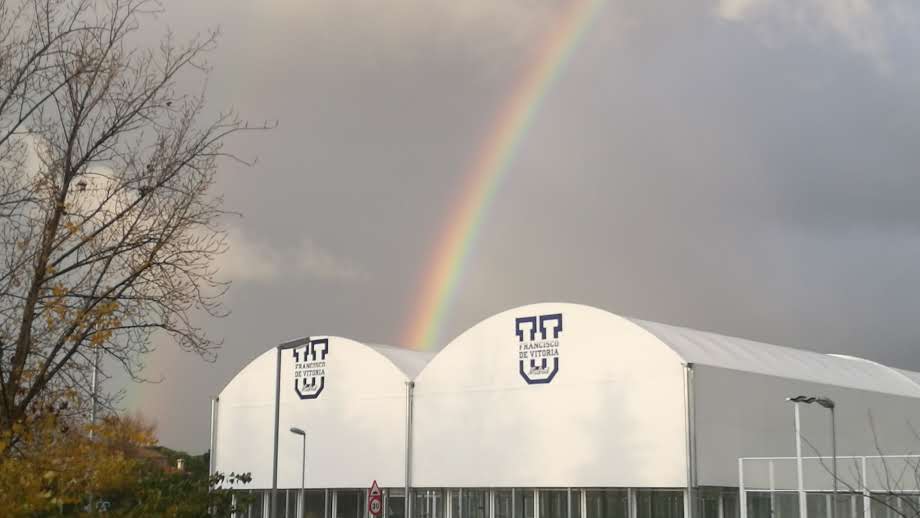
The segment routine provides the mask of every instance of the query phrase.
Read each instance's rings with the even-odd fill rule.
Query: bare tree
[[[224,315],[221,298],[227,286],[215,279],[214,258],[226,250],[221,199],[211,193],[220,158],[231,157],[221,147],[226,136],[250,128],[232,113],[219,114],[204,124],[204,97],[177,94],[175,84],[179,73],[204,69],[203,56],[214,47],[216,32],[181,45],[167,35],[154,50],[130,45],[142,19],[160,6],[149,0],[0,0],[0,431],[9,430],[41,406],[64,397],[73,402],[86,386],[93,355],[98,351],[118,362],[134,377],[143,355],[150,351],[151,333],[166,332],[182,349],[207,356],[218,345],[193,323],[193,314]]]
[[[815,444],[803,437],[803,441],[816,457],[823,474],[829,478],[830,483],[836,482],[840,489],[839,497],[845,502],[852,497],[858,495],[867,497],[872,507],[873,518],[920,518],[920,457],[914,451],[900,452],[896,454],[888,453],[884,450],[875,419],[870,409],[867,413],[869,427],[872,433],[874,448],[873,455],[865,457],[870,461],[867,465],[864,481],[860,457],[846,457],[847,462],[842,462],[835,480],[835,473],[831,464],[832,458],[822,454]],[[836,502],[831,504],[838,507],[838,518],[849,517],[849,506]],[[905,419],[905,424],[910,430],[915,438],[920,442],[920,433],[909,419]],[[861,514],[861,503],[858,507]]]

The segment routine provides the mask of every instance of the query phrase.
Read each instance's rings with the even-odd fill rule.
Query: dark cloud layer
[[[878,11],[871,4],[810,1],[620,2],[610,0],[546,99],[491,209],[444,333],[451,337],[490,314],[518,304],[550,300],[583,302],[621,313],[787,345],[858,355],[893,365],[920,370],[920,332],[915,324],[920,300],[920,96],[918,8],[908,1]],[[183,36],[219,23],[224,33],[208,86],[214,106],[234,105],[247,117],[281,121],[275,132],[234,140],[232,148],[261,160],[249,171],[229,163],[220,185],[229,207],[245,214],[234,226],[237,257],[226,265],[236,282],[229,299],[234,314],[206,326],[227,342],[217,363],[206,364],[164,345],[151,359],[146,375],[166,378],[162,384],[130,387],[126,404],[158,419],[163,443],[196,451],[207,448],[208,401],[249,359],[283,339],[304,334],[339,334],[366,341],[393,342],[400,336],[420,272],[465,172],[491,121],[564,1],[455,2],[403,0],[382,11],[378,1],[215,1],[169,2],[163,20]]]

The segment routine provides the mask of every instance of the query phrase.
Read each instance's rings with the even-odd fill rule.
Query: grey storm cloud
[[[916,3],[827,0],[609,1],[544,99],[488,212],[444,331],[449,338],[492,313],[524,303],[553,300],[587,303],[623,314],[815,350],[853,354],[902,367],[920,369],[920,330],[915,324],[920,298],[920,47]],[[225,343],[216,363],[204,363],[163,342],[147,364],[146,376],[162,383],[127,386],[125,405],[157,419],[163,443],[199,452],[207,447],[209,399],[250,359],[284,339],[307,334],[337,334],[371,342],[396,343],[406,325],[419,278],[471,162],[518,78],[569,0],[242,1],[171,2],[144,37],[169,24],[180,37],[220,25],[221,45],[210,57],[209,100],[215,109],[234,105],[245,117],[280,121],[276,131],[233,139],[227,146],[245,158],[259,156],[254,168],[228,163],[218,185],[229,208],[245,215],[228,222],[233,250],[218,266],[234,283],[227,300],[233,312],[225,319],[201,322]]]

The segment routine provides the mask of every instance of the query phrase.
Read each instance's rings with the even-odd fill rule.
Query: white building
[[[405,518],[405,490],[409,489],[412,518],[696,518],[736,518],[739,514],[739,458],[794,456],[793,406],[785,398],[801,394],[823,396],[836,402],[837,444],[843,490],[894,490],[870,458],[872,474],[852,476],[855,460],[846,457],[912,452],[920,448],[920,438],[910,423],[920,424],[920,375],[856,358],[815,353],[617,316],[599,309],[571,304],[546,303],[521,307],[487,318],[434,354],[360,343],[337,337],[315,337],[291,349],[271,349],[252,361],[225,387],[213,405],[212,468],[222,472],[252,472],[253,482],[247,486],[262,502],[250,510],[251,516],[266,516],[273,477],[276,370],[280,354],[278,422],[277,516],[294,516],[301,480],[303,438],[288,431],[292,426],[306,430],[306,514],[314,518],[366,518],[366,490],[374,479],[384,489],[386,518]],[[804,455],[831,455],[830,420],[826,409],[813,405],[800,408]],[[765,462],[750,461],[749,488],[795,490],[794,462],[777,459],[766,482]],[[825,518],[832,477],[816,460],[807,473],[809,518]],[[796,493],[777,493],[767,504],[755,494],[747,502],[755,514],[797,515]],[[887,512],[883,507],[865,506],[858,496],[846,496],[856,517]],[[914,491],[917,485],[904,479],[897,488]]]

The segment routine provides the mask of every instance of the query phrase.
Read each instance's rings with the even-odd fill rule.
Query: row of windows
[[[865,511],[863,495],[858,493],[838,493],[835,506],[833,493],[821,492],[809,492],[806,497],[807,514],[809,518],[830,518],[834,515],[838,518],[864,518]],[[790,491],[778,491],[773,493],[767,492],[748,492],[747,497],[748,518],[799,518],[799,500],[798,493]],[[899,518],[920,516],[920,496],[911,493],[895,494],[876,494],[869,496],[871,518]],[[831,513],[833,506],[835,513]]]
[[[413,518],[683,518],[685,509],[683,490],[617,489],[450,489],[413,489]],[[279,518],[368,518],[365,490],[306,490],[304,512],[299,512],[299,490],[280,490],[278,500]],[[798,518],[798,494],[794,492],[749,492],[746,498],[748,518]],[[737,490],[708,488],[698,491],[700,518],[740,518]],[[871,518],[898,518],[920,516],[920,496],[913,494],[890,495],[874,494],[870,499]],[[861,494],[840,493],[836,501],[836,518],[864,518],[864,501]],[[269,491],[252,491],[245,493],[248,505],[238,514],[238,518],[267,518]],[[813,492],[806,496],[808,518],[831,518],[832,494]],[[405,504],[401,488],[384,490],[384,518],[405,518]]]
[[[684,492],[680,490],[575,489],[494,489],[413,489],[413,518],[684,518]],[[280,490],[278,497],[279,518],[288,518],[369,518],[366,507],[366,492],[362,490],[305,490],[305,508],[301,514],[299,503],[300,490]],[[267,515],[270,495],[268,491],[243,492],[248,500],[245,510],[237,514],[241,518],[262,518]],[[385,490],[384,508],[385,518],[405,518],[405,504],[402,489]],[[630,498],[635,499],[635,514],[630,514]],[[706,518],[723,518],[718,515]]]

